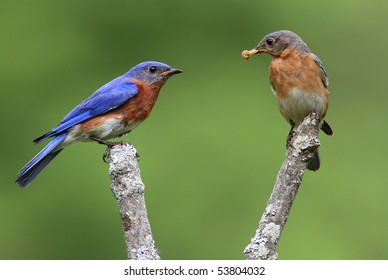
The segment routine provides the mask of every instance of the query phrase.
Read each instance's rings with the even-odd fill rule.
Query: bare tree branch
[[[120,143],[109,148],[109,171],[111,179],[111,189],[116,199],[120,216],[122,223],[128,259],[135,260],[160,260],[155,247],[147,214],[144,196],[144,185],[140,176],[140,172],[135,148],[132,144]]]
[[[320,144],[317,137],[320,125],[319,122],[320,118],[318,114],[311,113],[297,129],[288,147],[285,160],[278,174],[275,185],[259,224],[258,228],[255,235],[251,240],[250,244],[245,248],[244,252],[246,259],[250,260],[263,259],[277,259],[277,245],[286,222],[291,210],[291,208],[309,160],[313,157],[314,153]]]

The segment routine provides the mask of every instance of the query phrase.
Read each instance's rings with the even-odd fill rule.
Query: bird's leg
[[[106,159],[109,155],[110,148],[114,145],[116,144],[116,143],[105,140],[94,136],[89,136],[89,139],[96,142],[100,144],[106,145],[107,147],[104,153],[103,154],[103,161],[106,163],[108,163]]]
[[[295,127],[295,123],[291,120],[290,119],[290,124],[291,128],[288,134],[286,142],[286,148],[288,148],[295,133],[294,129]]]
[[[108,146],[111,146],[115,144],[114,142],[111,142],[97,137],[93,136],[89,136],[89,139],[98,143],[101,144]]]

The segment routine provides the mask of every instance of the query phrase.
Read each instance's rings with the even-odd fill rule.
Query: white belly
[[[72,128],[67,136],[60,146],[61,148],[69,145],[76,142],[81,142],[90,141],[89,137],[92,136],[105,140],[113,138],[120,136],[129,132],[138,126],[142,122],[132,122],[125,126],[123,122],[119,119],[108,119],[104,121],[101,125],[95,127],[87,131],[80,131],[80,125],[77,125]]]
[[[278,102],[279,109],[282,114],[288,121],[292,120],[297,125],[303,121],[306,116],[313,112],[320,114],[321,116],[325,113],[327,101],[325,96],[319,93],[312,94],[308,92],[303,91],[298,88],[293,88],[289,93],[287,98],[277,98]]]

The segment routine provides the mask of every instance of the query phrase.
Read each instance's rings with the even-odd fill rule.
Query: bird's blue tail
[[[66,137],[68,133],[64,133],[59,135],[54,138],[31,160],[22,168],[15,182],[21,187],[27,187],[44,168],[63,150],[61,149],[55,150],[58,146]]]

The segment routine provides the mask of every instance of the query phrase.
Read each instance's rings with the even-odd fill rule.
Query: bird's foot
[[[286,142],[286,148],[288,149],[291,144],[291,142],[296,133],[296,132],[292,130],[293,131],[290,131],[287,137]]]
[[[287,137],[286,142],[286,148],[288,149],[289,145],[290,147],[291,141],[293,138],[296,132],[294,131],[295,125],[295,123],[291,120],[289,121],[290,125],[290,130]]]
[[[118,141],[120,142],[112,142],[112,145],[108,145],[103,155],[103,161],[106,163],[108,163],[107,158],[108,158],[110,154],[110,150],[113,146],[118,145],[126,145],[127,143],[123,141]],[[138,154],[136,150],[135,151],[135,156],[138,162],[139,160],[140,162],[140,155]],[[134,145],[133,148],[134,149],[135,149]]]
[[[90,136],[89,139],[96,142],[100,144],[106,145],[107,147],[104,153],[103,154],[103,161],[106,163],[108,163],[107,158],[109,157],[110,151],[111,148],[116,145],[125,145],[127,144],[125,141],[113,142],[102,139],[99,138],[94,136]],[[136,151],[135,155],[138,162],[140,160],[140,156]]]
[[[110,153],[110,148],[113,146],[107,146],[107,147],[104,153],[103,152],[103,156],[102,158],[105,163],[108,163],[107,158],[109,157]]]

